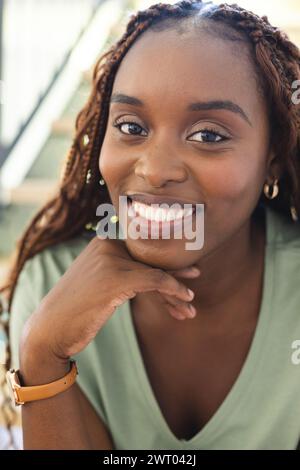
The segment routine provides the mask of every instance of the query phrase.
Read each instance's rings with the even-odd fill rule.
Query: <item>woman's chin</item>
[[[199,252],[186,250],[182,240],[145,240],[141,239],[133,240],[129,238],[125,240],[127,249],[133,259],[139,262],[155,267],[166,270],[173,270],[185,268],[198,261],[199,257]]]

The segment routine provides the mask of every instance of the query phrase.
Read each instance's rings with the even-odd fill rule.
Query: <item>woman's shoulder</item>
[[[274,307],[274,311],[277,310],[280,319],[284,309],[286,322],[300,332],[300,319],[299,314],[300,292],[299,286],[300,284],[300,222],[293,220],[270,208],[267,211],[268,222],[267,227],[268,267],[268,272],[272,280],[272,298],[269,299]]]
[[[295,221],[283,214],[278,211],[269,207],[266,208],[267,226],[267,241],[269,245],[274,245],[280,250],[290,251],[294,253],[298,252],[300,256],[300,221]]]
[[[91,239],[91,238],[83,233],[73,237],[48,246],[39,252],[35,254],[30,258],[27,259],[23,267],[22,272],[26,272],[27,274],[34,275],[35,270],[42,270],[49,275],[56,267],[56,270],[61,272],[65,271],[68,267],[87,245]]]
[[[75,259],[87,245],[92,238],[83,233],[69,239],[50,245],[34,255],[31,258],[27,259],[20,273],[17,283],[25,286],[29,284],[33,286],[37,295],[41,294],[50,289],[64,273]]]

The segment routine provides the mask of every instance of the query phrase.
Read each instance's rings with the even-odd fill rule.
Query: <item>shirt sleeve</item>
[[[19,275],[13,296],[9,318],[9,343],[11,354],[11,367],[17,369],[19,368],[19,342],[25,322],[34,311],[38,305],[41,299],[37,298],[34,294],[31,275],[33,274],[33,260],[29,259],[25,264]]]

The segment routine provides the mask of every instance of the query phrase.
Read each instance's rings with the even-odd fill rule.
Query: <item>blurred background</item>
[[[131,14],[159,2],[142,0],[0,0],[0,286],[4,283],[8,268],[13,258],[16,243],[35,212],[55,191],[72,138],[76,116],[88,97],[91,81],[91,68],[99,56],[122,35]],[[282,28],[300,48],[300,0],[240,0],[227,3],[236,3],[261,15],[267,15],[271,23]],[[5,429],[4,418],[0,410],[0,449],[22,448],[19,410],[13,425],[14,442],[11,442]],[[4,332],[0,330],[0,364],[4,362]]]

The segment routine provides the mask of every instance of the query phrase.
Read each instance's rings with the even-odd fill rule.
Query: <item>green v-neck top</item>
[[[266,208],[266,239],[262,301],[256,327],[248,353],[236,380],[222,403],[203,428],[190,439],[177,438],[167,424],[155,396],[145,368],[135,329],[129,300],[118,307],[93,340],[86,348],[74,357],[77,361],[79,372],[77,382],[111,432],[116,449],[286,449],[295,449],[300,437],[300,224],[286,218],[270,208]],[[19,277],[12,305],[10,320],[10,341],[13,367],[19,368],[18,347],[20,334],[25,321],[90,240],[83,234],[75,238],[49,247],[26,262]]]

